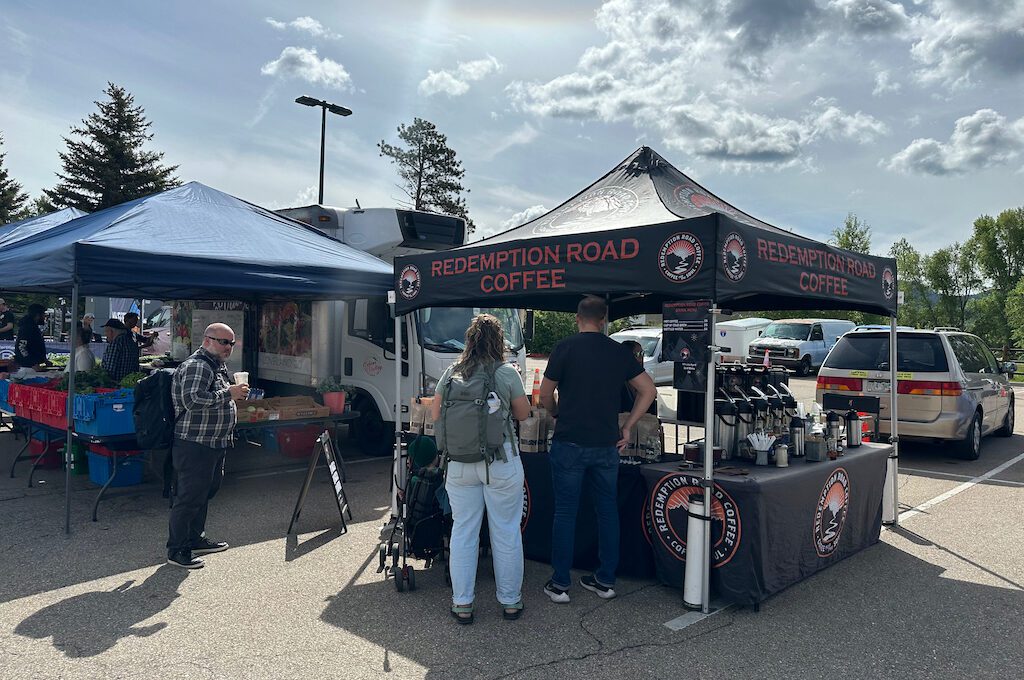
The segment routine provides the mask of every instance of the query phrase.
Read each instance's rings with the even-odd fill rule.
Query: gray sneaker
[[[553,582],[549,580],[543,588],[544,592],[553,602],[562,604],[570,602],[570,597],[568,592],[553,584]]]
[[[616,597],[616,593],[612,587],[605,586],[599,583],[593,575],[588,575],[580,578],[580,585],[584,588],[594,593],[603,599],[612,599]]]

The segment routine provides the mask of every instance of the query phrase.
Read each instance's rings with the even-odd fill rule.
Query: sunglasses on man
[[[203,336],[218,343],[222,346],[229,346],[234,347],[237,341],[220,338],[216,338],[211,336]]]

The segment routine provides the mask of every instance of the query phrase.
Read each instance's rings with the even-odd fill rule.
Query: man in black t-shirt
[[[580,585],[606,600],[615,597],[614,584],[619,555],[619,528],[617,498],[617,480],[620,449],[626,445],[632,429],[657,396],[653,381],[625,347],[603,335],[607,306],[601,298],[587,296],[578,305],[576,320],[579,333],[558,343],[550,356],[540,389],[542,403],[557,420],[549,456],[555,501],[552,537],[552,576],[543,589],[555,603],[569,603],[570,571],[573,560],[576,518],[584,478],[588,482],[598,518],[599,567],[595,573],[581,578]],[[628,380],[637,395],[628,419],[620,432],[618,420],[622,384]]]
[[[0,340],[14,340],[15,336],[14,332],[16,327],[17,321],[14,314],[7,305],[4,299],[0,298]]]

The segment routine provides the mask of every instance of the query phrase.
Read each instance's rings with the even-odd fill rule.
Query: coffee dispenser
[[[728,459],[733,457],[736,446],[737,422],[738,407],[730,400],[724,399],[716,399],[714,406],[715,417],[714,426],[714,446],[722,449],[722,459]]]
[[[862,442],[862,427],[859,413],[851,408],[846,414],[845,418],[846,422],[846,438],[848,447],[859,447]]]
[[[797,415],[792,418],[790,422],[789,429],[790,440],[789,447],[789,456],[796,458],[805,456],[805,441],[806,431],[804,421]]]

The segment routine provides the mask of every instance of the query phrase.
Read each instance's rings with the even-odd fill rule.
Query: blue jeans
[[[576,519],[584,478],[588,481],[597,516],[599,566],[594,575],[599,584],[609,587],[615,586],[615,576],[619,558],[619,521],[617,501],[617,482],[619,463],[619,454],[616,446],[587,448],[570,443],[554,440],[549,455],[554,493],[554,514],[552,534],[552,553],[551,562],[553,569],[552,584],[566,590],[571,586],[570,569],[573,563]]]
[[[452,511],[453,524],[450,545],[450,558],[449,563],[454,605],[470,605],[475,601],[475,585],[482,518],[486,507],[491,546],[497,599],[500,604],[510,606],[520,603],[524,569],[524,561],[521,528],[524,492],[524,471],[520,456],[513,456],[506,463],[496,459],[487,469],[484,462],[466,464],[455,461],[449,461],[445,485]]]

